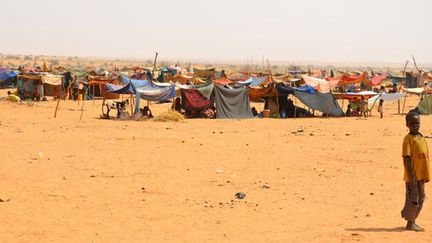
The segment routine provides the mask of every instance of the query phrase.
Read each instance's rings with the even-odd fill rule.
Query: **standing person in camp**
[[[378,112],[380,113],[380,117],[382,120],[383,116],[383,104],[384,100],[382,99],[380,99],[378,107]]]
[[[430,179],[429,154],[427,143],[423,135],[419,132],[420,124],[420,114],[414,111],[410,111],[406,116],[406,126],[408,127],[410,132],[405,137],[403,141],[402,152],[404,168],[404,178],[406,190],[406,195],[405,204],[401,212],[401,216],[407,221],[406,230],[420,231],[424,231],[423,227],[418,226],[415,221],[421,211],[425,197],[425,185]]]
[[[368,111],[368,105],[367,101],[366,101],[364,96],[361,96],[360,107],[360,117],[363,116],[367,119],[368,115],[367,113]]]
[[[78,99],[79,87],[78,77],[75,74],[73,82],[73,92],[72,97],[73,95],[73,100],[77,101],[76,100]]]

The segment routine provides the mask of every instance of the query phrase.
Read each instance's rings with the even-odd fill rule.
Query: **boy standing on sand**
[[[420,115],[414,111],[410,111],[406,116],[406,125],[410,131],[404,138],[402,152],[404,167],[404,178],[406,189],[406,194],[405,205],[401,212],[402,217],[407,221],[406,230],[420,231],[424,231],[423,227],[418,226],[415,221],[421,211],[425,197],[425,183],[430,180],[429,153],[427,143],[423,135],[419,132],[420,124]]]

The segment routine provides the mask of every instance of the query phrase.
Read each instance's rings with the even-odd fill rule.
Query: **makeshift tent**
[[[243,81],[248,79],[249,77],[249,75],[245,73],[237,72],[236,73],[232,73],[228,75],[227,74],[227,78],[230,80],[237,81]]]
[[[198,90],[194,89],[181,89],[182,104],[182,108],[188,113],[195,111],[201,111],[208,108],[212,107],[214,104],[214,102],[212,98],[209,99],[203,96]]]
[[[144,86],[135,86],[135,87],[139,94],[141,99],[147,100],[150,101],[158,101],[167,100],[176,97],[175,85],[163,86],[158,85],[151,82],[148,82],[148,84]]]
[[[297,97],[300,101],[311,109],[320,111],[324,114],[335,117],[340,117],[344,115],[344,114],[335,97],[331,92],[325,93],[316,92],[312,94],[308,92],[300,91],[294,88],[294,96]]]
[[[337,84],[342,85],[347,85],[351,84],[364,83],[368,80],[367,77],[367,72],[363,72],[362,74],[358,76],[354,75],[349,76],[347,75],[342,75],[341,77],[331,78],[326,78],[326,80],[331,81],[336,81],[340,82]]]
[[[115,77],[93,76],[88,76],[88,80],[87,78],[89,89],[89,94],[90,94],[94,97],[103,97],[106,99],[117,99],[120,97],[119,94],[114,93],[110,92],[106,92],[105,88],[107,83],[108,84],[120,85],[123,83],[116,77]]]
[[[194,68],[193,71],[196,77],[205,78],[210,78],[214,76],[215,74],[215,68],[205,69],[200,69]]]
[[[0,68],[0,88],[8,87],[11,86],[16,85],[17,77],[16,79],[17,75],[15,72],[5,69]]]
[[[387,73],[383,73],[385,74],[377,75],[375,76],[370,79],[370,84],[373,86],[379,85],[382,82],[387,79]]]
[[[224,87],[220,85],[215,85],[214,90],[216,109],[216,118],[231,118],[236,119],[249,118],[253,118],[253,116],[249,102],[248,89],[243,87],[235,89],[229,89]]]
[[[233,84],[236,82],[227,78],[221,78],[223,79],[213,80],[214,85],[215,84],[222,85]]]
[[[421,114],[425,114],[427,115],[432,114],[432,95],[423,95],[421,101],[419,103],[417,108],[420,113]]]
[[[255,100],[259,98],[267,97],[278,96],[277,89],[276,91],[275,85],[270,85],[264,88],[250,88],[249,91],[249,99],[251,100]]]
[[[311,77],[306,75],[302,75],[302,77],[306,84],[311,86],[318,90],[319,92],[323,93],[327,93],[336,88],[337,84],[338,84],[338,80],[333,80],[329,81],[322,79]]]
[[[340,93],[336,93],[334,94],[337,99],[345,99],[351,101],[360,100],[362,96],[363,97],[366,99],[368,99],[377,95],[378,93],[371,91],[361,91],[363,92],[353,93],[355,92]]]
[[[140,96],[138,92],[131,81],[129,83],[123,86],[106,83],[105,88],[106,92],[118,94],[128,94],[135,95],[136,100],[135,105],[135,113],[139,113],[140,112],[139,107],[140,109]]]
[[[398,100],[406,96],[405,95],[404,93],[383,93],[374,96],[368,99],[368,103],[375,103],[382,99],[385,102],[389,102]]]
[[[32,74],[18,75],[17,88],[19,94],[29,97],[33,97],[34,92],[36,88],[37,83],[42,83],[44,91],[43,96],[53,96],[55,97],[60,96],[60,92],[62,91],[62,83],[63,77],[60,75],[56,75],[44,73],[39,73],[37,74]]]
[[[202,84],[206,83],[205,81],[198,77],[190,76],[180,75],[180,74],[170,78],[170,80],[168,81],[177,82],[181,84]]]
[[[250,87],[256,87],[256,86],[268,84],[270,81],[270,76],[263,76],[265,77],[254,78],[256,77],[251,77],[248,79],[244,81],[239,81],[238,84],[247,85]]]

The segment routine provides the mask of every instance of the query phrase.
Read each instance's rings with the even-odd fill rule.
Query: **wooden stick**
[[[58,99],[55,110],[54,117],[55,118],[56,118],[58,107],[59,107],[60,99]]]
[[[153,73],[154,73],[156,69],[156,65],[158,54],[158,52],[155,52],[155,56],[153,68]]]
[[[83,102],[81,109],[80,121],[81,121],[83,116],[84,108],[85,101],[83,99],[83,101],[82,104]],[[87,94],[86,93],[85,91],[83,95]]]
[[[403,70],[403,82],[405,86],[406,89],[406,68],[409,62],[407,59]],[[402,109],[402,113],[401,113],[403,116],[404,112],[406,101],[407,96],[405,95]],[[402,87],[400,84],[399,89],[399,93]],[[398,99],[398,101],[398,106],[400,103]],[[399,112],[398,114],[400,114]]]
[[[420,71],[416,63],[416,61],[414,55],[412,55],[412,60],[413,58],[414,65],[418,72],[420,72]]]

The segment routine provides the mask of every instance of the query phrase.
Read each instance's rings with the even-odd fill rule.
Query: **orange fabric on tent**
[[[340,77],[332,78],[326,78],[326,80],[331,81],[337,81],[338,79],[338,84],[341,85],[347,85],[352,84],[363,83],[367,81],[368,80],[367,76],[367,72],[363,72],[360,76],[350,75],[352,76],[344,75]]]
[[[236,82],[227,78],[221,78],[223,79],[213,80],[213,83],[221,85],[232,84],[233,84]]]
[[[249,98],[250,100],[254,100],[259,98],[273,96],[277,96],[277,90],[273,87],[275,86],[269,86],[265,88],[250,88],[249,91]]]
[[[350,94],[338,93],[334,93],[334,96],[338,99],[345,99],[351,101],[360,101],[362,96],[367,100],[374,96],[376,96],[376,94],[368,94],[358,95]]]

